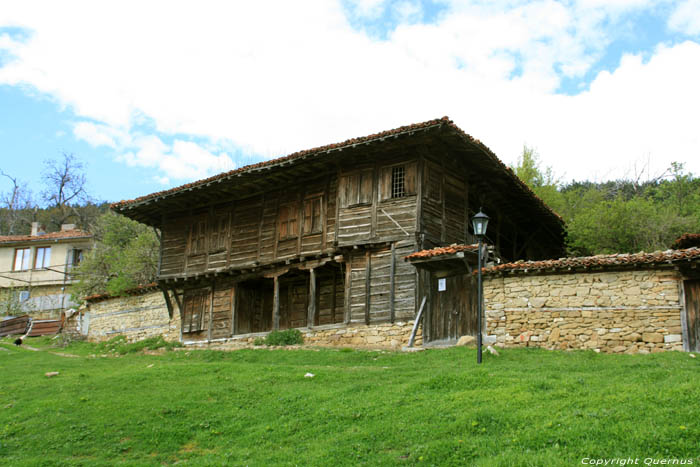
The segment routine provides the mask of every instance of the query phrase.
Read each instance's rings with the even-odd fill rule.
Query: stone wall
[[[130,341],[136,341],[160,335],[165,339],[176,341],[180,339],[180,324],[179,313],[175,309],[173,319],[169,318],[167,308],[162,292],[154,291],[145,294],[111,298],[91,303],[84,308],[80,310],[82,316],[75,318],[80,319],[83,329],[87,328],[87,337],[89,341],[101,341],[110,339],[118,335],[123,335]]]
[[[682,280],[675,271],[669,269],[587,272],[539,274],[518,274],[502,276],[487,276],[484,281],[484,295],[487,341],[506,346],[534,346],[552,349],[590,349],[607,352],[646,353],[667,350],[682,350],[681,313],[682,309],[680,288]]]
[[[311,329],[299,328],[304,337],[304,344],[313,346],[326,347],[350,347],[357,348],[390,349],[398,350],[408,344],[414,321],[386,323],[366,325],[362,324],[342,325],[331,325],[318,327]],[[231,338],[213,340],[211,344],[206,342],[184,342],[187,344],[199,347],[222,349],[232,349],[253,347],[256,339],[264,338],[267,332],[235,336]],[[414,346],[420,347],[422,343],[422,332],[419,326],[414,341]]]

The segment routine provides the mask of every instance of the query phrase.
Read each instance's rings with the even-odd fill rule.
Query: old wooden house
[[[481,207],[492,217],[488,236],[499,256],[509,260],[560,257],[563,252],[563,222],[538,198],[485,145],[463,132],[446,117],[296,153],[277,159],[255,164],[172,189],[113,204],[114,211],[159,229],[162,236],[158,281],[173,309],[181,314],[183,341],[227,339],[234,336],[280,329],[356,325],[409,320],[415,318],[428,275],[402,259],[410,253],[432,247],[473,242],[468,219]],[[472,325],[463,325],[457,332],[473,332]],[[471,324],[473,316],[463,316],[458,321]],[[470,287],[464,287],[463,296],[470,297]]]

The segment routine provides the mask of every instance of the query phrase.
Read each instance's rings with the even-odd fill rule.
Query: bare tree
[[[32,203],[32,197],[31,192],[26,185],[14,177],[0,170],[0,175],[10,180],[12,185],[9,192],[0,193],[0,231],[10,235],[16,234],[21,228],[21,221],[32,222],[23,215],[31,211]]]
[[[50,222],[57,228],[72,218],[80,219],[80,214],[75,207],[82,203],[87,203],[90,199],[86,189],[86,177],[84,173],[84,164],[73,154],[64,152],[59,160],[46,160],[43,175],[46,187],[41,196],[51,211]]]

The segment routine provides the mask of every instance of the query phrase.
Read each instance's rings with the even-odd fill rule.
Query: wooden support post
[[[395,320],[395,258],[396,252],[395,243],[391,243],[391,253],[390,276],[390,293],[389,297],[390,303],[390,320],[393,324]]]
[[[238,296],[237,289],[238,285],[234,283],[231,289],[231,335],[233,336],[238,333],[237,318],[237,304]]]
[[[331,304],[331,323],[334,324],[336,323],[336,309],[335,311],[336,305],[337,281],[337,272],[334,266],[333,271],[332,287]]]
[[[346,324],[351,322],[351,296],[352,274],[352,255],[349,254],[346,262],[345,263],[344,305],[344,310],[345,314],[344,321]]]
[[[315,322],[316,310],[316,276],[315,269],[311,268],[309,271],[309,288],[307,324],[307,327],[312,328]]]
[[[159,287],[161,290],[163,294],[166,304],[170,320],[171,319],[173,318],[173,308],[172,303],[170,299],[169,293],[166,287],[161,284]]]
[[[415,336],[416,335],[419,323],[423,315],[423,311],[427,300],[427,296],[424,296],[415,321],[410,336],[409,340],[408,347],[412,347],[414,342]],[[425,342],[425,334],[423,337]]]
[[[370,325],[370,317],[371,295],[371,250],[368,249],[365,254],[366,261],[365,278],[365,324]]]
[[[276,274],[273,279],[273,330],[279,330],[280,316],[280,308],[279,285],[279,278]]]
[[[207,331],[208,341],[211,341],[212,337],[213,318],[214,306],[215,283],[215,278],[212,282],[212,285],[210,293],[210,299],[209,316],[208,327]]]

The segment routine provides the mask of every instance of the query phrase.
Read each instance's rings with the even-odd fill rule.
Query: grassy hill
[[[582,459],[639,458],[639,466],[647,459],[692,459],[696,466],[700,461],[700,427],[698,423],[700,392],[700,359],[681,353],[642,355],[606,355],[589,352],[552,352],[540,350],[503,350],[498,358],[487,354],[483,364],[477,367],[474,349],[457,348],[410,353],[312,349],[290,350],[194,351],[180,348],[157,355],[141,352],[142,345],[74,343],[65,348],[52,347],[54,341],[44,338],[26,342],[38,350],[14,347],[9,339],[0,341],[0,457],[5,465],[150,465],[180,463],[206,465],[582,465]],[[49,378],[44,373],[58,371],[59,375]]]

